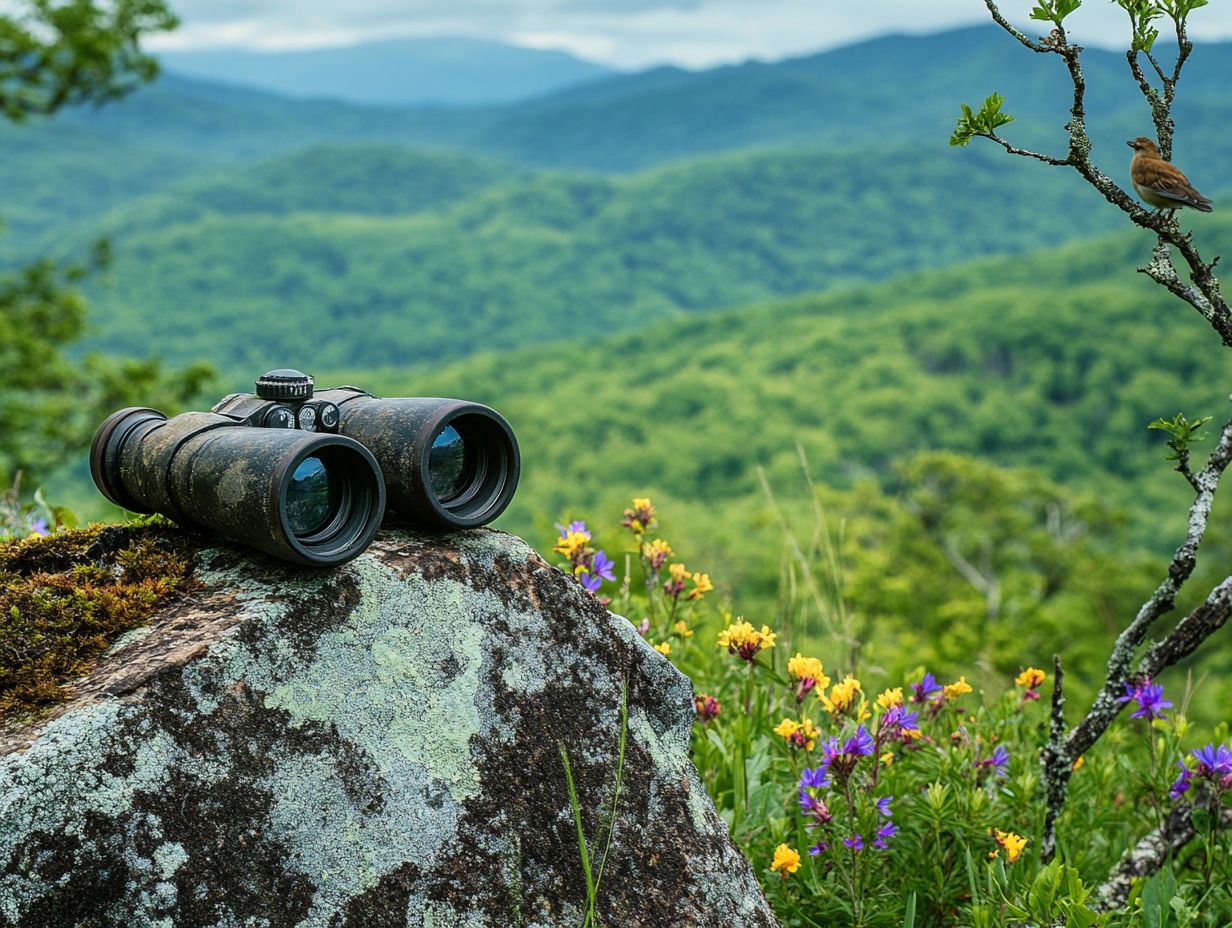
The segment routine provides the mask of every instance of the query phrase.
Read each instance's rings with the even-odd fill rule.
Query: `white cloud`
[[[982,0],[694,0],[404,0],[253,0],[172,0],[184,23],[179,32],[150,41],[153,48],[193,48],[225,46],[282,49],[349,44],[373,39],[407,36],[454,35],[496,39],[539,47],[563,48],[585,57],[629,68],[669,62],[697,68],[754,57],[774,59],[849,43],[891,31],[924,32],[990,21]],[[1111,2],[1088,0],[1067,24],[1078,41],[1096,45],[1119,45],[1125,40],[1125,14]],[[1192,36],[1208,40],[1232,37],[1232,4],[1213,4],[1193,13]],[[1005,0],[1000,7],[1012,20],[1025,22],[1033,0]],[[1043,32],[1042,24],[1030,23],[1030,33]]]

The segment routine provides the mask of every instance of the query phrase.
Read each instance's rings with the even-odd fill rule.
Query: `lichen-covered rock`
[[[196,566],[197,591],[118,641],[53,718],[0,730],[0,924],[31,926],[291,926],[447,928],[581,926],[588,895],[560,749],[567,751],[591,853],[601,855],[616,787],[624,692],[627,696],[627,743],[610,847],[596,899],[604,926],[773,926],[772,918],[748,865],[731,844],[687,757],[693,703],[688,681],[634,632],[516,539],[489,530],[433,538],[390,529],[360,559],[331,572],[289,568],[230,548],[201,551]]]

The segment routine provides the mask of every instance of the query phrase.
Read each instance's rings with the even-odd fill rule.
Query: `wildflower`
[[[1221,744],[1217,746],[1212,743],[1201,748],[1191,750],[1191,754],[1197,761],[1197,767],[1191,770],[1181,760],[1176,765],[1181,769],[1181,773],[1170,788],[1170,797],[1175,800],[1189,790],[1191,779],[1202,778],[1212,781],[1218,790],[1232,789],[1232,752],[1227,745]]]
[[[1029,840],[1011,832],[1004,832],[993,828],[994,839],[1001,849],[1005,850],[1008,861],[1012,864],[1017,861]],[[1000,851],[994,851],[988,856],[996,857]]]
[[[1015,683],[1030,690],[1038,689],[1046,679],[1046,675],[1044,671],[1038,668],[1028,667],[1019,674],[1015,679]]]
[[[854,735],[844,744],[843,753],[851,757],[869,756],[873,753],[874,740],[863,724],[859,725]]]
[[[808,853],[813,856],[817,856],[829,849],[829,842],[822,840],[808,849]]]
[[[614,565],[614,561],[607,557],[604,551],[601,549],[595,553],[592,564],[592,569],[593,573],[611,582],[615,582],[615,576],[613,571]]]
[[[555,526],[563,539],[570,532],[585,534],[589,540],[590,534],[585,521],[581,520],[573,520],[566,526],[556,522]]]
[[[997,778],[1008,777],[1009,753],[1003,745],[998,745],[990,757],[977,761],[974,766],[980,770],[992,770]]]
[[[684,638],[692,637],[694,633],[683,620],[679,620],[674,623],[673,630],[679,637]]]
[[[776,847],[770,869],[774,871],[781,871],[784,877],[789,873],[795,873],[799,868],[801,859],[799,853],[786,844],[781,844]]]
[[[808,751],[813,750],[819,733],[818,729],[807,719],[798,722],[786,717],[773,731],[785,739],[793,748],[801,747]]]
[[[649,618],[645,616],[635,628],[644,639],[648,633],[650,625]]]
[[[641,556],[646,559],[651,569],[655,571],[660,570],[667,559],[673,552],[671,547],[664,539],[657,539],[642,545]]]
[[[1163,689],[1162,685],[1150,683],[1150,677],[1143,677],[1141,681],[1132,684],[1128,681],[1124,682],[1125,694],[1117,700],[1122,703],[1135,702],[1139,708],[1131,714],[1130,718],[1143,718],[1151,721],[1157,718],[1163,719],[1167,717],[1162,710],[1173,707],[1173,703],[1163,698]]]
[[[671,646],[670,642],[664,641],[654,645],[654,651],[655,650],[665,657],[670,655],[671,651]]]
[[[901,687],[885,690],[876,698],[876,704],[879,710],[884,712],[896,706],[902,706],[903,702],[903,691]]]
[[[720,704],[717,699],[707,694],[700,694],[695,697],[695,710],[698,717],[703,724],[709,723],[719,716],[721,709]]]
[[[946,700],[953,700],[964,694],[972,692],[972,687],[966,681],[964,676],[960,676],[959,681],[943,686],[943,698]]]
[[[879,759],[881,764],[884,766],[890,766],[894,761],[895,757],[892,751],[887,751],[881,755]]]
[[[1083,755],[1081,755],[1073,762],[1072,769],[1075,772],[1083,767],[1085,763],[1085,759]]]
[[[891,706],[882,718],[878,729],[879,735],[883,733],[889,737],[905,740],[913,740],[921,735],[918,725],[918,713],[913,711],[907,711],[900,705]]]
[[[807,827],[816,827],[829,823],[832,819],[832,814],[825,803],[821,798],[813,796],[802,788],[799,792],[799,801],[802,816],[814,819]]]
[[[844,680],[832,686],[828,697],[819,690],[818,696],[829,714],[834,716],[846,711],[855,703],[856,694],[862,694],[862,687],[858,680],[849,674]]]
[[[872,846],[877,849],[883,850],[887,849],[886,839],[893,837],[898,831],[897,826],[892,822],[886,822],[877,831],[875,840],[873,841]]]
[[[579,568],[577,575],[579,581],[584,589],[593,594],[597,592],[601,585],[602,581],[600,577],[594,574],[589,573],[585,568]]]
[[[622,526],[630,529],[635,535],[640,536],[650,527],[654,520],[655,511],[649,498],[633,498],[631,508],[625,508],[621,522]]]
[[[850,837],[843,839],[843,845],[848,848],[852,849],[856,852],[863,850],[863,841],[862,837],[859,833],[855,833]]]
[[[798,653],[788,661],[787,667],[789,674],[797,679],[796,698],[797,704],[801,703],[807,694],[815,687],[823,689],[830,685],[830,679],[824,672],[821,662],[815,658],[807,658]]]
[[[801,790],[810,789],[821,789],[828,788],[832,783],[825,766],[818,766],[815,770],[805,767],[802,772],[799,785]]]
[[[738,655],[743,660],[752,663],[757,652],[764,648],[772,648],[775,642],[776,635],[767,625],[762,625],[760,632],[742,618],[738,618],[736,622],[730,625],[719,634],[718,645],[727,648],[729,653]]]
[[[696,573],[691,576],[695,587],[686,595],[686,600],[694,601],[701,599],[704,594],[713,590],[714,587],[708,575],[704,573]]]
[[[931,673],[926,673],[919,683],[910,684],[913,694],[909,701],[915,703],[931,702],[936,694],[942,692],[942,687]]]
[[[585,531],[566,529],[554,545],[553,550],[562,554],[573,561],[584,551],[591,537],[589,533]]]
[[[35,519],[30,523],[29,532],[31,536],[46,536],[50,534],[47,520],[41,517]]]
[[[670,579],[665,583],[663,588],[666,595],[674,597],[678,597],[683,592],[685,585],[685,581],[692,576],[683,563],[674,563],[669,566],[669,571]]]

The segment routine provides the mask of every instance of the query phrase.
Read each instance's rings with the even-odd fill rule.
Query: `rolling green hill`
[[[120,354],[154,349],[172,361],[208,358],[225,370],[246,371],[303,358],[328,367],[425,363],[490,350],[581,339],[777,295],[826,290],[996,253],[1019,252],[1108,230],[1117,216],[1060,171],[1045,175],[988,149],[961,151],[893,147],[870,152],[785,150],[715,156],[626,177],[529,173],[495,164],[385,147],[319,147],[215,179],[188,183],[103,217],[57,245],[71,253],[99,234],[111,235],[118,260],[103,285],[92,290],[97,345]]]
[[[1145,428],[1150,420],[1179,411],[1227,420],[1232,367],[1206,323],[1132,270],[1150,243],[1132,233],[1016,258],[1004,258],[900,278],[888,284],[800,298],[662,324],[558,351],[483,355],[444,368],[322,372],[318,382],[359,382],[384,395],[455,395],[490,403],[509,417],[524,447],[524,482],[505,523],[512,530],[546,539],[552,517],[589,515],[615,521],[628,496],[650,494],[669,503],[672,535],[742,589],[771,595],[780,547],[761,500],[754,468],[763,464],[780,493],[799,498],[796,445],[803,447],[820,481],[842,489],[870,476],[892,491],[892,463],[928,449],[952,450],[1008,466],[1029,466],[1072,488],[1087,490],[1133,514],[1132,535],[1148,548],[1169,549],[1182,529],[1187,487],[1169,468],[1161,436]],[[1225,249],[1232,245],[1232,221],[1222,220],[1214,237]]]

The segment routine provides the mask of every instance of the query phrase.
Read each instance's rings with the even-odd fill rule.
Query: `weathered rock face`
[[[559,745],[567,749],[588,841],[602,839],[615,788],[623,687],[627,687],[627,748],[610,850],[598,893],[598,912],[605,926],[774,926],[748,864],[732,846],[687,757],[692,704],[689,682],[633,632],[515,538],[488,530],[433,538],[393,529],[351,565],[325,572],[288,568],[231,548],[201,551],[196,572],[204,587],[117,643],[55,719],[0,735],[0,924],[37,926],[406,926],[416,928],[581,926],[588,897]]]

